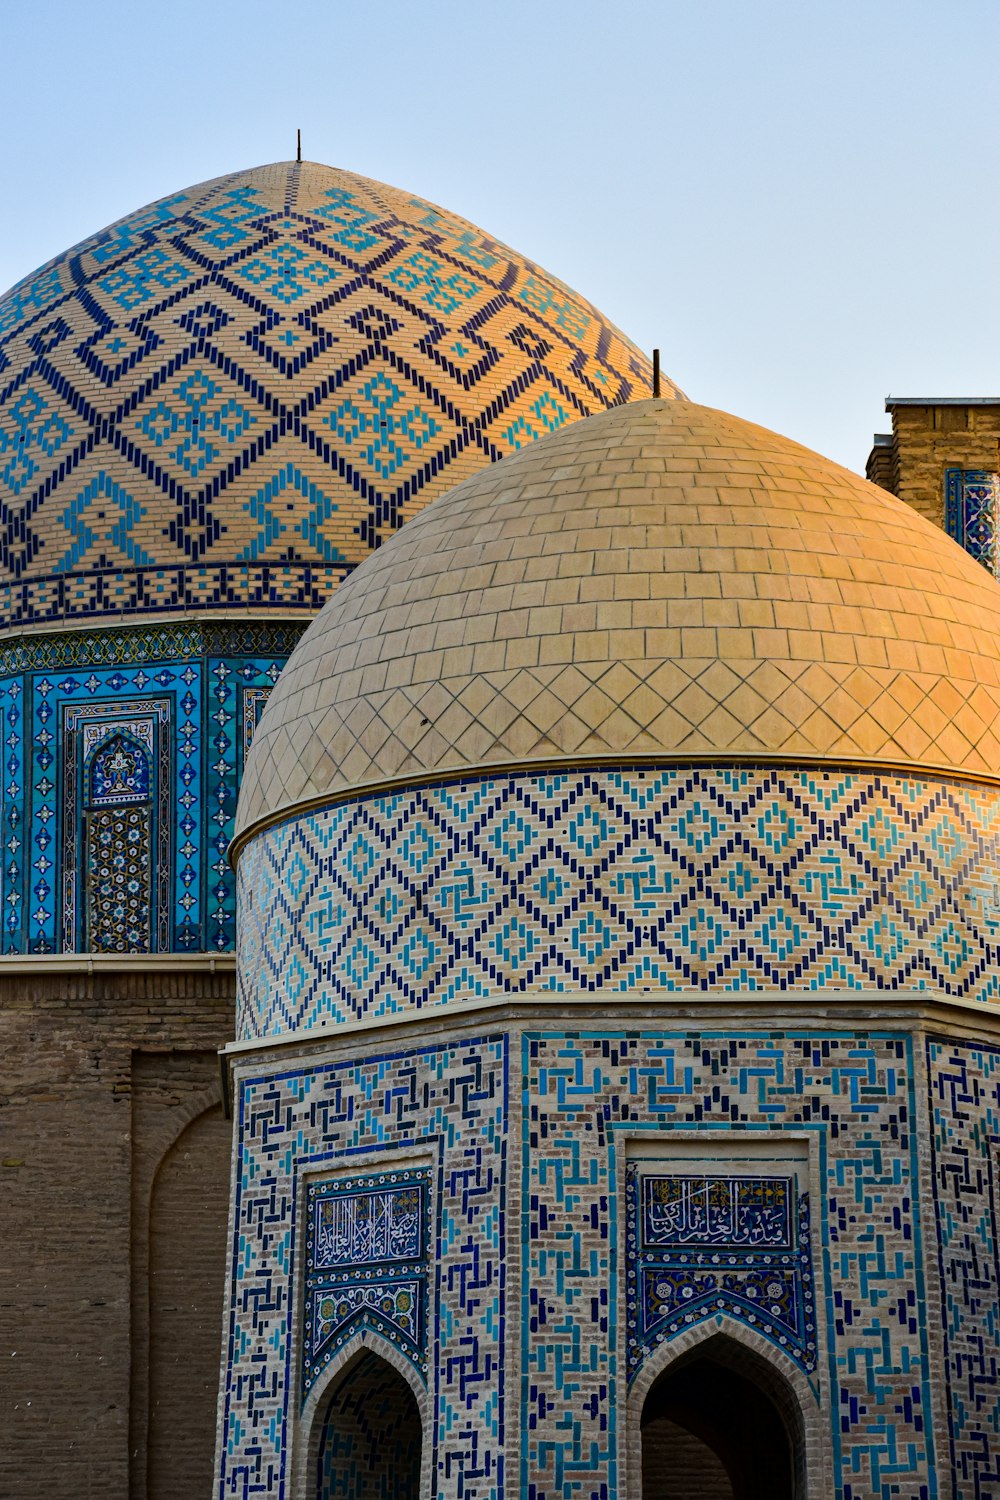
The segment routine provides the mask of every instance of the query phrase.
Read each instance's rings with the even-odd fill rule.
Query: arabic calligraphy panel
[[[792,1245],[794,1197],[793,1180],[786,1177],[676,1175],[643,1177],[643,1242],[650,1247],[732,1246],[789,1249]]]
[[[362,1176],[317,1179],[307,1185],[306,1295],[303,1334],[302,1399],[341,1345],[362,1328],[370,1328],[401,1350],[424,1374],[426,1362],[427,1249],[430,1242],[430,1178],[427,1169],[415,1167],[369,1173]]]
[[[424,1187],[418,1183],[368,1192],[349,1191],[318,1199],[314,1204],[314,1223],[313,1228],[316,1269],[414,1259],[422,1254],[421,1212]]]
[[[651,1350],[697,1322],[721,1312],[742,1321],[792,1355],[808,1373],[815,1369],[817,1353],[816,1315],[811,1253],[809,1196],[799,1167],[783,1160],[765,1163],[779,1171],[741,1170],[742,1163],[716,1161],[700,1171],[665,1170],[666,1161],[629,1164],[626,1180],[627,1215],[628,1361],[630,1379]],[[698,1166],[697,1157],[685,1156],[683,1165]]]

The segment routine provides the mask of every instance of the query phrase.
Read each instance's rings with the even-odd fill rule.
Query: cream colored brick
[[[431,777],[442,766],[527,762],[585,755],[822,756],[952,767],[969,774],[996,775],[1000,724],[1000,589],[977,564],[889,496],[771,433],[679,400],[623,406],[553,435],[449,493],[358,569],[323,611],[295,654],[254,743],[241,800],[241,827],[299,797],[329,795],[381,778],[390,762]],[[306,765],[310,736],[324,733],[294,672],[301,659],[341,717],[376,692],[379,713],[360,730],[367,750],[381,724],[387,741],[402,738],[405,754],[369,753],[367,771],[352,752],[330,770],[330,754],[315,758],[327,780],[285,776],[287,764]],[[510,548],[534,548],[548,569],[542,594],[527,562],[528,586],[505,580],[506,604],[482,608],[501,586],[484,576],[482,550],[509,556]],[[445,689],[492,739],[441,707],[430,734],[392,706],[438,673]],[[415,604],[430,597],[443,605],[431,627]],[[553,507],[551,475],[558,473],[559,509]]]

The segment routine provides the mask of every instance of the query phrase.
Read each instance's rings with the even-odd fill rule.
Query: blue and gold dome
[[[582,297],[466,221],[400,190],[315,163],[280,163],[222,177],[160,200],[86,240],[21,282],[0,300],[0,627],[225,608],[280,613],[314,611],[357,562],[424,504],[483,466],[574,419],[648,393],[652,376],[647,359]]]
[[[233,947],[234,878],[226,858],[242,770],[261,711],[286,659],[312,616],[360,561],[436,496],[542,434],[650,391],[650,362],[582,297],[466,221],[394,188],[314,163],[281,163],[221,177],[158,201],[72,248],[0,297],[0,714],[4,725],[5,777],[0,807],[0,899],[5,953],[222,953]]]

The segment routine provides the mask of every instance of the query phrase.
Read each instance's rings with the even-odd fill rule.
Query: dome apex
[[[423,505],[478,469],[551,430],[651,388],[650,362],[590,305],[543,270],[465,221],[408,193],[319,164],[287,162],[232,174],[158,200],[70,249],[0,297],[0,627],[223,609],[266,612],[314,611],[361,559]]]
[[[1000,589],[981,567],[937,529],[885,492],[799,445],[734,417],[683,401],[638,401],[606,412],[544,440],[452,490],[367,561],[322,611],[294,652],[262,719],[248,762],[237,821],[238,841],[262,821],[372,785],[528,765],[704,759],[857,762],[950,771],[990,779],[1000,768]]]

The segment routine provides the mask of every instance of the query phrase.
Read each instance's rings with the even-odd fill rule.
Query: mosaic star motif
[[[270,166],[218,179],[155,203],[76,246],[0,299],[0,621],[85,620],[113,613],[240,607],[314,612],[353,566],[416,510],[475,471],[561,424],[650,392],[649,362],[587,303],[538,268],[454,215],[352,174],[308,163]],[[88,515],[97,484],[116,512],[108,546]],[[67,542],[66,528],[82,517],[92,542]]]

